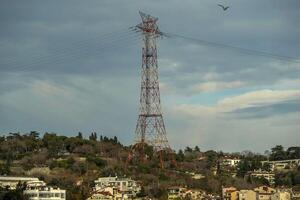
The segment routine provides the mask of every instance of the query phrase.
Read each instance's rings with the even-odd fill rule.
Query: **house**
[[[253,189],[256,193],[257,191],[258,198],[256,199],[261,200],[271,200],[271,196],[276,193],[276,189],[266,186],[261,186]]]
[[[1,176],[0,179],[0,185],[1,187],[5,187],[11,190],[15,190],[17,186],[19,183],[27,185],[26,186],[26,190],[25,188],[24,193],[28,196],[30,200],[65,200],[66,198],[66,190],[61,190],[60,188],[54,187],[48,187],[45,182],[41,181],[37,178],[31,177],[13,177]]]
[[[267,180],[269,184],[273,185],[274,183],[275,185],[275,173],[270,172],[261,170],[256,170],[252,172],[248,172],[248,176],[250,176],[252,178],[263,178]]]
[[[293,159],[289,160],[285,160],[271,161],[262,161],[263,166],[265,163],[269,164],[272,171],[281,171],[286,169],[295,168],[299,166],[300,166],[300,159]]]
[[[292,190],[291,193],[291,198],[294,200],[300,200],[300,191],[298,191]]]
[[[239,193],[239,195],[238,199],[241,200],[256,200],[257,198],[257,193],[255,191],[251,190],[241,190],[237,193]]]
[[[183,198],[193,199],[194,200],[198,200],[203,199],[203,197],[206,193],[203,191],[201,190],[189,189],[185,191],[183,195]]]
[[[140,184],[130,178],[122,177],[124,178],[120,177],[114,176],[116,177],[101,177],[96,180],[95,181],[95,186],[93,189],[93,195],[88,199],[102,199],[100,198],[109,199],[115,199],[113,200],[120,199],[130,199],[136,197],[136,195],[140,192],[141,188]]]
[[[235,158],[225,157],[220,160],[220,165],[223,166],[236,167],[237,165],[241,160],[239,158]]]
[[[24,194],[26,194],[29,198],[31,200],[65,200],[66,198],[66,190],[61,190],[60,188],[56,187],[52,187],[46,186],[46,183],[38,180],[39,181],[31,181],[27,182],[26,186],[27,184],[26,190],[24,190]]]
[[[25,184],[29,181],[36,181],[40,180],[38,178],[28,177],[16,177],[4,176],[0,176],[0,187],[7,188],[12,190],[16,189],[16,188],[19,183],[24,184],[25,182]]]
[[[276,193],[271,196],[271,200],[291,200],[291,193],[287,191],[282,191],[278,190]]]
[[[234,187],[223,187],[222,190],[222,199],[225,200],[236,200],[237,198],[237,189]]]
[[[188,189],[181,187],[177,187],[176,186],[168,188],[168,200],[173,200],[181,198],[183,198],[184,195],[187,190]]]

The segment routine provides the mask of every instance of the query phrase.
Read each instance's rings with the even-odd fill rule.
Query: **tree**
[[[300,147],[289,147],[286,152],[288,159],[300,159]]]
[[[182,150],[180,149],[178,152],[177,157],[176,155],[176,160],[180,162],[183,162],[184,160],[185,155],[184,154]]]
[[[208,169],[212,169],[211,168],[216,166],[217,164],[218,157],[218,153],[212,150],[208,150],[210,151],[207,151],[204,153],[206,158],[207,166]]]
[[[118,144],[118,140],[117,136],[114,136],[113,141],[114,144]]]
[[[200,152],[200,148],[197,146],[195,146],[194,151],[196,152]]]
[[[185,149],[185,152],[192,152],[193,151],[192,148],[191,149],[188,145]]]
[[[266,162],[262,165],[262,169],[265,171],[271,171],[271,167],[270,163]]]
[[[23,192],[26,188],[26,184],[24,184],[18,183],[15,190],[8,190],[0,191],[2,193],[4,193],[3,197],[0,199],[7,200],[27,200],[29,199],[28,196],[23,194]]]
[[[240,161],[237,165],[237,176],[242,177],[244,177],[247,172],[250,171],[251,171],[251,167],[250,162],[246,159],[244,159]]]
[[[89,135],[89,140],[96,141],[97,139],[97,133],[96,132],[92,132],[90,136]]]
[[[271,149],[271,150],[270,160],[283,160],[287,159],[286,152],[285,153],[284,149],[282,145],[277,145]]]
[[[83,139],[82,133],[80,132],[78,132],[78,134],[77,138],[82,139]]]

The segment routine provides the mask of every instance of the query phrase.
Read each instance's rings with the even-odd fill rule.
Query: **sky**
[[[123,144],[130,145],[133,141],[139,106],[142,37],[128,28],[140,24],[139,10],[159,18],[158,24],[162,32],[196,38],[206,41],[250,49],[291,57],[296,59],[278,59],[278,57],[262,56],[233,49],[208,46],[202,43],[178,37],[165,37],[157,41],[160,85],[162,107],[168,139],[171,146],[175,149],[198,145],[202,151],[211,149],[233,152],[248,150],[256,152],[263,152],[278,144],[288,147],[300,145],[300,59],[300,25],[300,1],[296,0],[221,0],[126,0],[91,0],[87,1],[75,0],[53,0],[49,1],[29,0],[25,1],[9,0],[1,0],[0,8],[0,135],[12,132],[23,132],[37,131],[41,133],[54,132],[60,135],[74,136],[80,131],[86,136],[93,132],[111,137],[116,135]],[[216,5],[221,3],[230,7],[225,11]]]

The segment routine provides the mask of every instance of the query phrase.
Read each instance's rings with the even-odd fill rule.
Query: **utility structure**
[[[167,154],[172,154],[173,152],[170,147],[166,135],[166,131],[161,108],[161,104],[159,86],[158,66],[157,59],[157,51],[156,40],[164,35],[158,28],[157,23],[158,18],[156,18],[147,14],[140,12],[142,22],[134,27],[134,30],[141,33],[143,39],[141,80],[140,103],[139,115],[138,118],[135,133],[135,143],[132,148],[131,154],[129,159],[137,158],[141,160],[147,159],[145,153],[145,148],[152,146],[154,151],[153,151],[160,160],[161,167],[164,168],[164,160],[163,156]]]

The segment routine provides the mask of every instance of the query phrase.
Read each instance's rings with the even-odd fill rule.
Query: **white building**
[[[285,169],[294,168],[300,166],[300,159],[292,159],[290,160],[286,160],[270,161],[262,161],[262,164],[268,163],[269,164],[272,171],[280,171]]]
[[[115,197],[120,196],[124,199],[126,199],[134,197],[140,192],[141,188],[139,184],[135,181],[130,178],[122,178],[115,176],[117,177],[102,177],[95,180],[94,195],[92,196],[96,197],[98,193],[101,194],[104,192],[108,193]],[[90,198],[93,199],[93,197]]]
[[[242,190],[238,191],[238,199],[241,200],[257,200],[257,193],[255,191],[251,190]]]
[[[4,176],[0,176],[0,187],[4,188],[8,187],[7,188],[12,190],[16,189],[16,187],[19,183],[23,184],[28,182],[29,181],[36,181],[40,180],[38,178],[26,177],[12,177]]]
[[[266,179],[269,183],[270,184],[272,185],[275,184],[275,175],[274,173],[260,170],[255,170],[257,171],[250,172],[248,173],[251,177],[262,178]]]
[[[25,191],[24,192],[28,197],[29,195],[30,200],[65,200],[66,198],[66,191],[59,188],[57,188],[46,186],[45,182],[41,181],[37,180],[39,181],[31,181],[27,182],[27,187]]]
[[[286,191],[277,191],[276,193],[271,196],[271,200],[291,200],[291,196],[290,192]]]
[[[223,158],[221,161],[221,165],[224,166],[236,167],[237,165],[241,160],[237,158]]]
[[[253,189],[255,190],[253,191],[257,192],[258,196],[258,200],[270,200],[272,195],[276,193],[276,189],[266,186],[261,186]]]
[[[45,182],[41,181],[37,178],[27,177],[12,177],[0,176],[0,186],[2,187],[6,187],[9,189],[14,190],[19,183],[24,184],[26,184],[26,190],[24,190],[24,194],[28,195],[30,200],[65,200],[66,198],[66,191],[61,189],[47,186]]]

